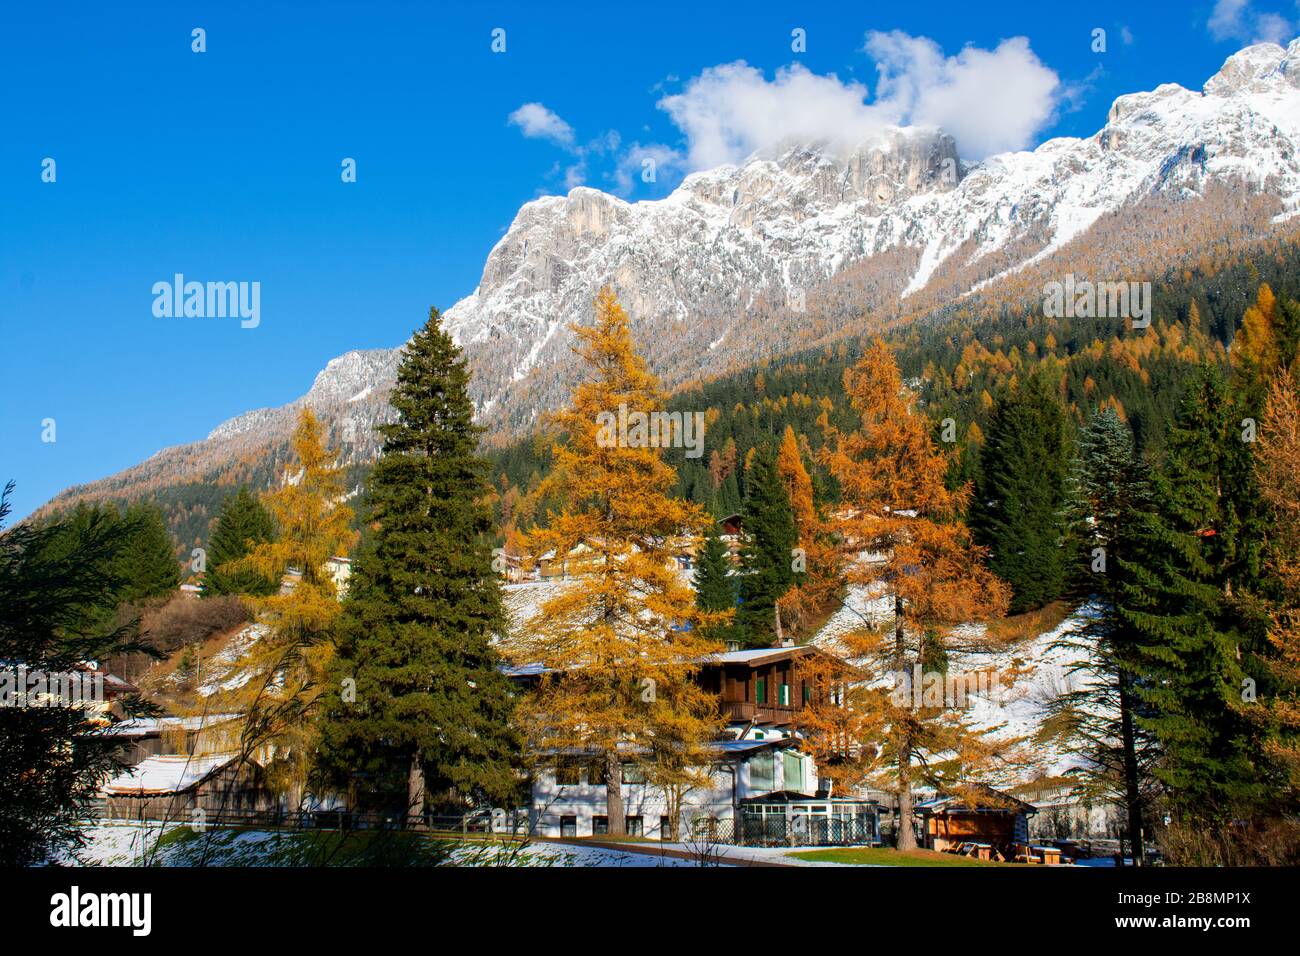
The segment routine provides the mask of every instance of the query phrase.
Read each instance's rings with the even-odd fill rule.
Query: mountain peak
[[[1300,38],[1296,38],[1285,49],[1273,42],[1258,43],[1244,48],[1228,57],[1221,69],[1205,83],[1203,90],[1207,96],[1230,96],[1244,90],[1252,92],[1270,92],[1283,85],[1293,88],[1300,88]]]

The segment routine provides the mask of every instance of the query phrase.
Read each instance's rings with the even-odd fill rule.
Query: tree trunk
[[[673,785],[665,789],[666,802],[669,820],[669,839],[674,842],[679,842],[681,838],[681,830],[680,826],[681,808],[684,795],[679,786]]]
[[[899,747],[898,762],[898,817],[896,829],[896,844],[899,851],[916,849],[915,835],[912,823],[913,799],[910,771],[911,754],[912,750],[910,742],[905,742]],[[895,595],[895,639],[896,667],[902,670],[906,668],[906,644],[902,597]]]
[[[407,823],[414,828],[420,829],[424,827],[425,780],[421,764],[421,754],[417,751],[411,759],[408,778],[408,792]]]
[[[608,833],[613,836],[625,835],[626,830],[624,805],[621,786],[621,763],[617,749],[610,749],[605,756],[607,799]]]
[[[1130,845],[1134,866],[1144,866],[1144,850],[1142,834],[1142,811],[1136,748],[1136,738],[1132,710],[1131,691],[1129,687],[1129,677],[1121,668],[1119,675],[1120,707],[1125,787]]]
[[[900,748],[898,760],[898,797],[897,850],[904,851],[917,849],[912,821],[913,809],[913,797],[910,776],[910,768],[911,748],[909,744]]]

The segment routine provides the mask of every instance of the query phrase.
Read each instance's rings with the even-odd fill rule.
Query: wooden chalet
[[[700,662],[697,680],[703,689],[718,696],[722,712],[733,738],[762,740],[769,736],[791,736],[798,721],[798,714],[816,698],[816,688],[802,663],[816,656],[825,657],[827,653],[814,646],[801,645],[730,650],[713,655]],[[541,665],[505,666],[504,673],[519,686],[534,686],[547,671]],[[837,666],[848,668],[846,664],[837,660]]]
[[[763,727],[786,729],[794,725],[800,711],[813,700],[815,689],[799,663],[823,652],[812,646],[790,646],[732,650],[715,655],[702,664],[698,679],[705,690],[718,696],[724,716],[730,724],[751,724],[761,736]]]

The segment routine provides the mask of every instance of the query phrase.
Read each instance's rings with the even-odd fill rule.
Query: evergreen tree
[[[272,541],[273,529],[269,513],[246,486],[241,486],[237,492],[225,500],[222,511],[209,543],[207,558],[208,569],[203,580],[203,596],[240,595],[266,596],[278,590],[280,583],[278,579],[260,575],[246,567],[234,568],[231,564],[242,560],[256,544]]]
[[[1034,375],[997,405],[988,430],[980,461],[981,480],[970,510],[970,524],[977,542],[989,548],[988,567],[1012,587],[1011,613],[1039,608],[1061,596],[1066,582],[1065,550],[1062,546],[1067,528],[1066,500],[1069,465],[1067,455],[1067,422],[1062,408],[1040,375]]]
[[[1135,691],[1149,710],[1139,721],[1157,740],[1161,754],[1153,773],[1168,787],[1170,803],[1182,818],[1220,823],[1245,812],[1260,795],[1258,777],[1251,760],[1248,725],[1242,713],[1243,671],[1239,662],[1241,639],[1234,597],[1248,582],[1251,547],[1244,541],[1236,491],[1248,477],[1234,408],[1218,370],[1204,369],[1191,381],[1167,440],[1164,467],[1154,476],[1153,510],[1135,517],[1134,553],[1123,560],[1120,614],[1134,630]]]
[[[756,447],[745,477],[745,499],[743,511],[744,544],[741,551],[740,604],[736,617],[737,631],[742,641],[750,646],[763,646],[785,637],[776,604],[796,582],[793,551],[799,543],[789,496],[777,470],[775,452],[769,444]]]
[[[475,452],[481,429],[474,424],[466,363],[434,308],[427,322],[406,345],[389,401],[398,414],[396,423],[379,426],[384,448],[367,481],[372,536],[355,563],[341,620],[321,741],[321,768],[337,785],[349,784],[361,801],[392,806],[399,795],[406,814],[421,815],[428,796],[454,805],[470,798],[504,800],[518,784],[513,765],[520,745],[510,723],[513,701],[490,642],[505,626],[498,581],[492,566],[488,469]]]
[[[123,518],[128,540],[119,559],[121,573],[127,583],[120,597],[126,603],[135,603],[174,592],[180,585],[180,567],[174,543],[158,508],[148,504],[136,504],[127,509]]]
[[[1143,549],[1137,532],[1143,516],[1155,507],[1144,464],[1135,455],[1131,432],[1111,406],[1094,414],[1082,432],[1073,485],[1078,532],[1083,547],[1077,585],[1091,605],[1085,625],[1057,643],[1079,655],[1070,672],[1079,682],[1053,704],[1081,743],[1088,760],[1086,775],[1091,794],[1109,798],[1125,808],[1134,863],[1143,864],[1143,829],[1145,809],[1153,797],[1151,767],[1157,753],[1154,738],[1139,719],[1144,707],[1135,685],[1141,675],[1136,648],[1140,637],[1121,609],[1135,582],[1132,575]]]
[[[112,509],[81,512],[79,527],[69,527],[70,518],[58,518],[39,527],[26,523],[0,532],[0,669],[5,671],[5,693],[28,691],[12,685],[19,661],[32,673],[68,674],[85,662],[134,651],[158,657],[153,649],[138,642],[136,621],[117,627],[107,623],[127,584],[120,574],[119,557],[128,544],[126,528]],[[85,844],[81,828],[106,777],[125,768],[117,739],[106,733],[99,717],[80,706],[15,706],[0,706],[0,866],[13,867],[46,863],[61,852]],[[144,715],[152,710],[137,699],[126,699],[123,716]],[[0,496],[0,525],[8,514],[11,483]]]
[[[697,560],[693,579],[696,607],[705,612],[731,611],[736,605],[736,595],[734,582],[730,574],[732,566],[729,550],[719,535],[716,522],[709,522]],[[712,628],[708,636],[713,639],[723,641],[730,639],[730,625],[723,625]]]

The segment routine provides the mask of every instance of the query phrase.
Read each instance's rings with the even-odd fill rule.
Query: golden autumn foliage
[[[1274,376],[1268,394],[1265,416],[1256,447],[1255,463],[1261,494],[1271,513],[1268,544],[1270,567],[1280,587],[1281,596],[1272,609],[1268,640],[1273,653],[1265,659],[1283,692],[1261,699],[1265,737],[1265,753],[1283,770],[1293,792],[1300,790],[1300,701],[1295,690],[1300,684],[1300,383],[1291,369]]]
[[[805,571],[800,582],[777,601],[782,621],[797,635],[808,631],[808,625],[836,599],[842,585],[841,553],[832,538],[827,522],[815,505],[812,480],[803,462],[805,440],[802,448],[793,428],[787,424],[777,455],[776,469],[789,497],[800,550],[804,552]]]
[[[1261,284],[1255,303],[1246,310],[1242,323],[1233,341],[1229,355],[1233,369],[1240,374],[1249,375],[1261,380],[1270,377],[1277,370],[1281,357],[1278,339],[1275,296],[1268,284]]]
[[[591,377],[575,388],[569,406],[554,418],[565,440],[554,448],[555,468],[543,483],[545,492],[563,503],[562,511],[550,515],[547,527],[531,529],[524,542],[533,555],[551,551],[573,579],[512,634],[505,649],[516,662],[543,665],[546,671],[537,692],[522,702],[520,716],[531,752],[553,761],[558,751],[579,752],[603,764],[607,786],[610,833],[622,833],[621,762],[641,763],[649,779],[671,796],[703,781],[701,766],[707,765],[706,747],[720,729],[717,701],[693,680],[702,660],[721,647],[703,636],[703,629],[725,623],[731,612],[701,612],[695,607],[693,590],[675,560],[691,538],[701,533],[709,520],[701,508],[669,495],[677,476],[657,446],[610,442],[600,423],[603,415],[619,410],[662,411],[663,399],[658,383],[632,345],[628,316],[607,288],[596,299],[594,326],[572,328]]]
[[[259,544],[238,563],[274,580],[289,572],[298,577],[278,594],[250,600],[264,631],[240,663],[242,685],[223,691],[218,705],[248,714],[242,748],[248,756],[257,750],[273,753],[268,776],[286,792],[302,787],[314,741],[311,721],[324,671],[332,655],[332,627],[341,610],[337,590],[327,564],[331,557],[345,555],[356,540],[350,526],[354,512],[342,502],[345,491],[342,469],[336,465],[336,453],[325,445],[321,426],[310,409],[303,408],[291,441],[297,463],[287,468],[278,488],[262,496],[277,528],[276,540]]]
[[[903,384],[891,350],[878,339],[845,375],[844,386],[861,425],[846,433],[824,424],[828,437],[822,458],[844,493],[836,525],[851,551],[866,553],[848,568],[848,579],[893,605],[893,630],[866,627],[841,639],[841,653],[862,671],[861,679],[842,686],[838,696],[822,695],[809,710],[805,728],[828,775],[852,784],[879,773],[890,777],[899,794],[901,819],[910,821],[914,777],[921,773],[928,784],[952,790],[985,780],[998,763],[1013,758],[1013,747],[967,727],[963,710],[942,706],[917,706],[910,695],[896,695],[892,678],[899,673],[947,671],[954,658],[991,650],[984,635],[966,625],[1003,616],[1010,592],[983,564],[984,555],[961,520],[970,494],[968,487],[950,491],[943,482],[951,460],[932,443],[929,421],[916,409],[914,396]],[[914,838],[909,826],[901,828],[899,848],[911,848]],[[1000,672],[1000,684],[1014,683],[1017,673]]]

